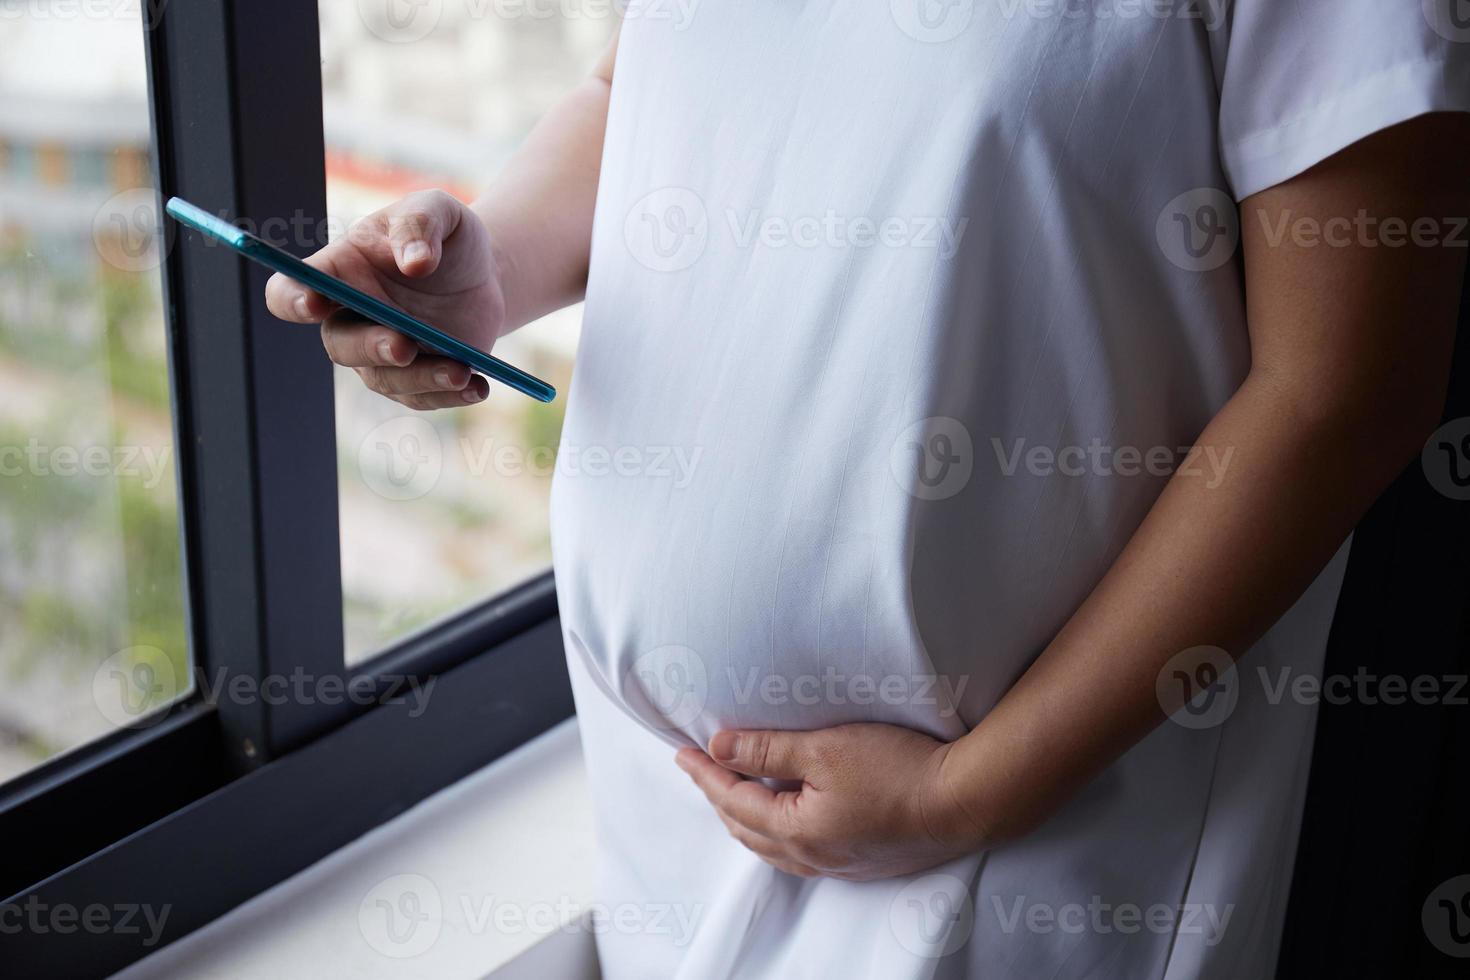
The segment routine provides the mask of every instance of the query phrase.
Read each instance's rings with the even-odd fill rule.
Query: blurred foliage
[[[564,411],[565,397],[550,403],[530,402],[522,417],[522,435],[527,452],[547,446],[554,451],[559,447],[560,437],[564,421]]]
[[[0,475],[0,660],[13,678],[26,676],[41,665],[60,666],[66,677],[82,679],[116,651],[132,647],[158,648],[181,686],[188,683],[181,545],[171,454],[161,480],[152,486],[145,469],[99,475],[35,472],[22,456],[20,475]],[[0,306],[0,364],[40,384],[49,393],[24,422],[0,418],[0,447],[41,447],[139,446],[139,431],[171,433],[169,385],[164,345],[160,343],[162,314],[156,273],[124,273],[95,265],[40,262],[34,255],[14,247],[0,254],[0,289],[8,303]],[[41,759],[56,750],[41,733],[9,733]],[[102,377],[105,403],[78,396],[77,376]],[[158,657],[145,648],[134,655],[135,661]],[[171,450],[167,445],[149,447],[158,454]]]

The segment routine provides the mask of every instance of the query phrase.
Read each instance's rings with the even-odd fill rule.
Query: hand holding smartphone
[[[557,393],[552,385],[512,365],[361,291],[342,280],[312,267],[294,256],[178,197],[172,197],[166,202],[165,211],[181,223],[225,244],[247,258],[297,281],[349,310],[410,337],[428,349],[465,365],[474,371],[501,382],[542,402],[551,402]]]

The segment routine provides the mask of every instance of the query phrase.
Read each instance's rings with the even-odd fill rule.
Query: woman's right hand
[[[445,191],[416,192],[355,223],[344,237],[306,259],[307,263],[488,353],[503,328],[506,308],[500,268],[488,229],[473,211]],[[266,298],[270,313],[284,320],[301,323],[321,322],[323,344],[332,361],[355,370],[369,388],[412,409],[427,410],[477,403],[488,395],[488,382],[458,362],[422,350],[415,341],[384,326],[370,323],[279,272],[267,283]]]

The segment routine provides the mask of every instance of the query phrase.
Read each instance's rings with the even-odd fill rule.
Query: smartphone
[[[360,291],[347,283],[310,266],[292,255],[180,198],[172,197],[166,202],[165,211],[181,223],[219,241],[259,264],[285,275],[370,320],[405,334],[433,352],[455,360],[480,373],[542,402],[551,402],[557,393],[552,385]]]

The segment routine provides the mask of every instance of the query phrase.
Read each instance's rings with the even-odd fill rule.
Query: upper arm
[[[592,71],[592,76],[605,82],[611,84],[614,72],[617,51],[621,32],[622,20],[618,19],[609,42],[600,55]]]
[[[1413,119],[1358,142],[1298,176],[1244,199],[1240,213],[1253,380],[1278,387],[1304,413],[1344,413],[1393,428],[1417,429],[1419,440],[1437,421],[1442,410],[1470,236],[1470,170],[1470,113],[1436,113]]]

